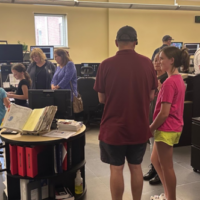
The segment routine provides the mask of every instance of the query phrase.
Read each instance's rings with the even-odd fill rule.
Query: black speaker
[[[195,23],[200,23],[200,16],[195,16]]]

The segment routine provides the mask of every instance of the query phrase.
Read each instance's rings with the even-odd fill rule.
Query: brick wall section
[[[47,17],[47,20],[45,20],[45,17],[41,16],[36,16],[35,18],[36,40],[36,44],[39,45],[61,45],[61,33],[59,21],[59,17]],[[39,31],[40,32],[41,30],[41,35],[40,35]],[[47,36],[47,34],[48,35],[48,39]],[[48,30],[48,34],[47,33]],[[45,24],[46,23],[48,24]]]

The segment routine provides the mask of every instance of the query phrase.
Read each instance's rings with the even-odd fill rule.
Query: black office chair
[[[82,67],[81,70],[81,74],[85,75],[77,80],[78,91],[81,96],[83,101],[84,115],[84,120],[86,117],[86,124],[91,122],[92,120],[99,121],[100,121],[102,115],[103,105],[99,103],[98,94],[93,88],[94,87],[95,79],[94,77],[89,77],[93,72],[93,67],[92,69],[89,65],[88,67]]]
[[[77,81],[77,85],[80,96],[81,95],[83,103],[84,113],[85,117],[84,118],[86,117],[87,122],[85,123],[89,123],[91,119],[91,115],[94,114],[94,113],[98,108],[99,103],[98,96],[97,92],[93,89],[95,81],[95,79],[90,77],[87,78],[83,77],[84,78],[79,78]]]

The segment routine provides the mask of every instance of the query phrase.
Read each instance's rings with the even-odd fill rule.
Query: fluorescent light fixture
[[[0,0],[0,3],[12,3],[12,0]]]
[[[73,0],[0,0],[0,3],[10,3],[29,4],[48,5],[68,6],[88,7],[104,8],[131,9],[140,9],[159,10],[183,10],[200,11],[200,6],[188,5],[182,5],[184,6],[176,5],[154,4],[146,4],[122,3],[102,2],[83,1]]]
[[[132,4],[131,9],[144,9],[159,10],[175,10],[179,9],[180,6],[174,5],[168,5],[162,4],[164,5],[160,4]]]
[[[105,8],[120,8],[124,9],[128,8],[127,9],[131,7],[131,4],[127,3],[119,3],[103,2],[92,2],[82,1],[78,1],[77,6],[80,7],[78,6],[83,7],[90,7]]]
[[[179,10],[187,10],[196,11],[200,11],[200,6],[193,6],[195,5],[191,6],[187,5],[189,6],[180,6]]]
[[[58,5],[69,6],[73,6],[77,3],[76,2],[71,0],[72,1],[62,0],[15,0],[14,4],[15,3],[26,4],[36,4],[40,5],[38,4],[51,5]]]

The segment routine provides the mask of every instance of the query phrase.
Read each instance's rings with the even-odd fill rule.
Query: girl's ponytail
[[[186,72],[189,68],[190,54],[189,56],[188,51],[186,48],[182,48],[184,49],[181,49],[181,52],[180,57],[184,72],[185,70]]]
[[[32,81],[30,77],[30,76],[26,70],[24,73],[24,75],[26,80],[28,81],[29,87],[32,85]]]

